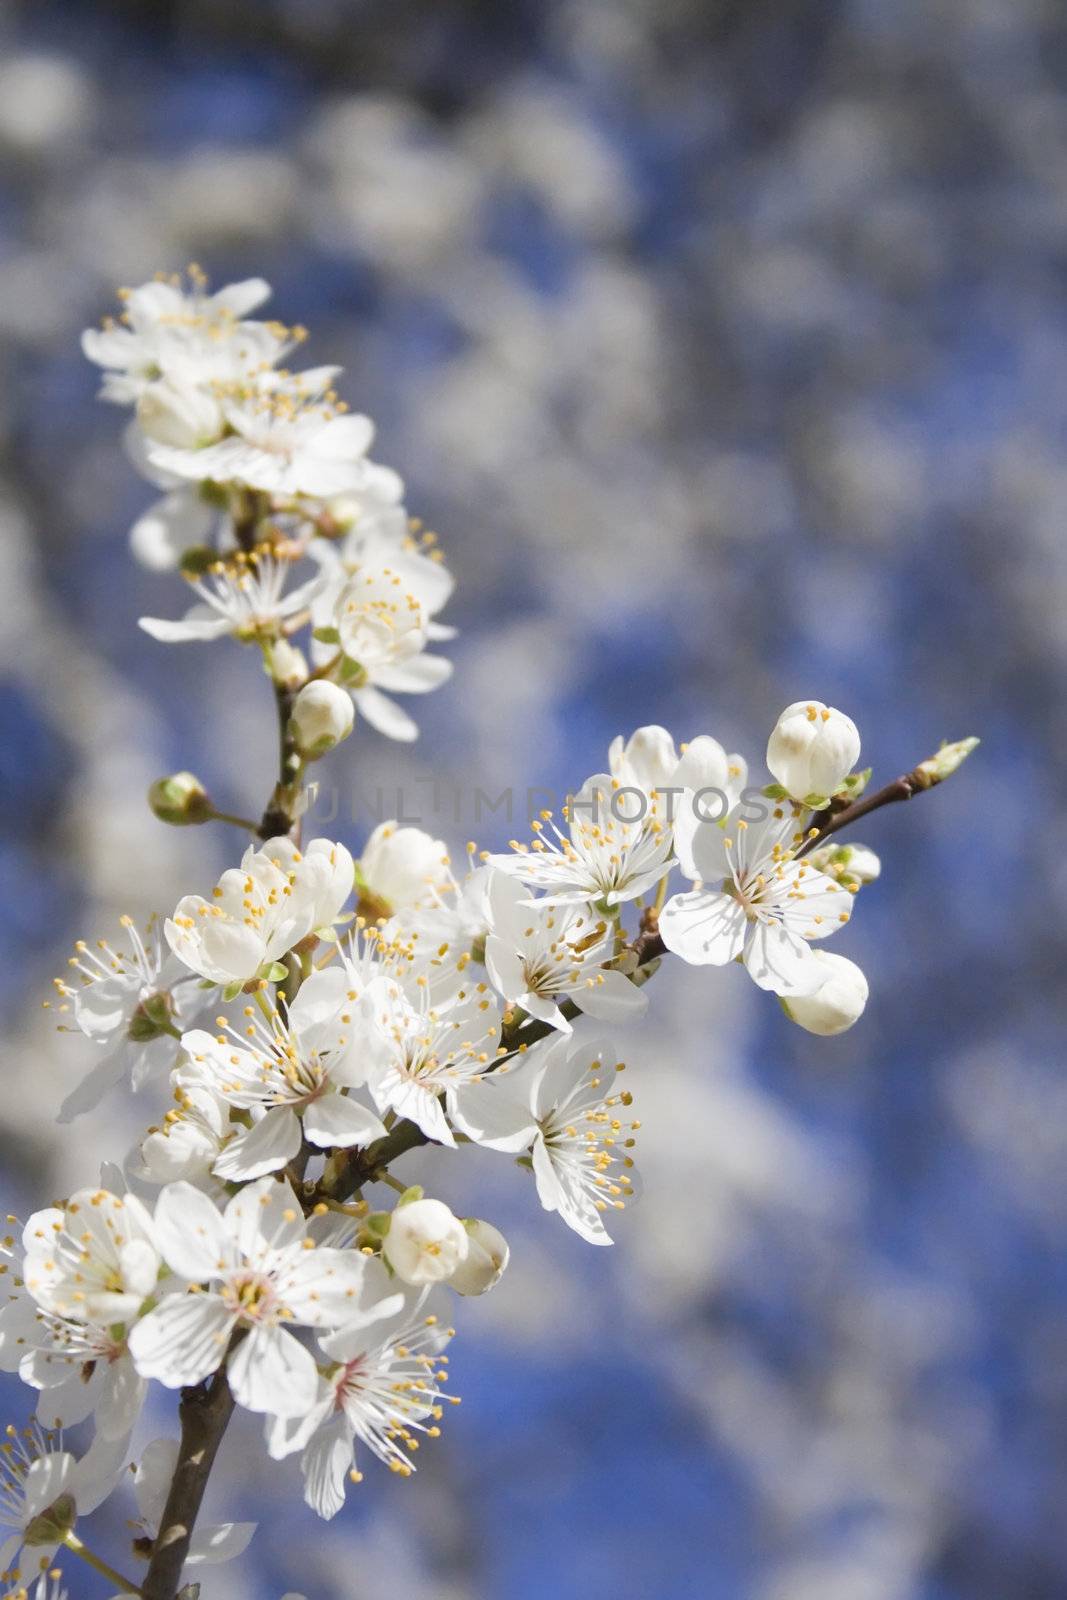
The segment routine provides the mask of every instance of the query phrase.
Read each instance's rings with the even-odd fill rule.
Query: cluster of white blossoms
[[[615,740],[600,771],[504,855],[469,852],[457,874],[444,843],[418,828],[383,821],[355,858],[340,841],[300,842],[302,771],[352,730],[354,711],[398,738],[415,732],[383,691],[431,689],[446,669],[426,648],[452,584],[430,547],[410,534],[397,477],[367,460],[371,424],[346,414],[330,388],[334,369],[294,374],[278,366],[298,335],[246,317],[267,294],[258,281],[210,294],[198,273],[129,292],[121,322],[85,336],[86,354],[106,368],[104,398],[134,407],[131,452],[167,493],[135,531],[134,548],[156,566],[181,565],[199,598],[182,622],[143,624],[159,640],[235,638],[261,646],[281,711],[280,777],[260,824],[221,814],[188,772],[160,780],[149,796],[157,817],[180,825],[220,820],[253,834],[238,863],[140,933],[127,918],[116,941],[78,945],[53,1005],[100,1049],[100,1060],[60,1108],[70,1120],[123,1084],[157,1098],[156,1119],[119,1165],[102,1165],[100,1183],[36,1213],[4,1242],[0,1364],[36,1391],[37,1420],[0,1450],[0,1566],[12,1582],[51,1584],[56,1551],[70,1549],[146,1600],[175,1600],[184,1568],[239,1555],[253,1526],[195,1527],[203,1486],[189,1466],[216,1445],[233,1404],[260,1417],[269,1457],[299,1456],[308,1505],[332,1518],[370,1456],[406,1477],[454,1399],[447,1394],[449,1318],[432,1297],[484,1295],[507,1269],[509,1246],[493,1223],[454,1211],[390,1168],[422,1145],[480,1145],[515,1164],[543,1207],[593,1246],[611,1244],[607,1225],[633,1193],[636,1122],[617,1046],[595,1030],[642,1016],[650,978],[667,951],[696,966],[740,963],[802,1028],[829,1036],[855,1024],[868,996],[863,973],[820,943],[848,923],[858,891],[880,871],[874,852],[836,837],[852,816],[942,780],[973,744],[947,748],[876,798],[864,799],[857,729],[846,715],[813,700],[788,707],[770,735],[767,785],[752,787],[747,763],[706,734],[681,747],[659,726]],[[149,1561],[143,1578],[127,1579],[83,1544],[78,1522],[114,1488],[132,1460],[139,1513],[130,1558]],[[150,1383],[181,1391],[181,1439],[138,1440]],[[80,1457],[66,1448],[60,1430],[92,1421],[92,1441]],[[289,568],[306,559],[315,573],[290,585]],[[311,628],[308,660],[291,640]]]
[[[448,679],[451,663],[427,649],[453,632],[435,619],[454,587],[432,535],[421,533],[404,510],[402,479],[369,457],[375,430],[367,417],[350,413],[333,388],[338,367],[293,371],[281,365],[303,342],[304,330],[249,318],[269,296],[269,285],[255,278],[211,294],[202,273],[193,266],[184,278],[164,278],[122,293],[120,316],[82,335],[85,355],[104,370],[101,397],[133,411],[125,439],[131,460],[161,494],[130,533],[134,555],[156,570],[180,569],[196,599],[181,619],[142,618],[141,626],[161,642],[205,641],[229,636],[258,645],[275,682],[306,687],[297,728],[313,730],[312,757],[351,730],[353,707],[379,731],[400,741],[416,738],[417,726],[391,695],[428,692]],[[291,641],[305,629],[311,630],[307,653]]]

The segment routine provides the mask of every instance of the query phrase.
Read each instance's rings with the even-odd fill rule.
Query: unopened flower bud
[[[354,707],[350,695],[336,685],[325,681],[316,681],[306,685],[296,697],[291,716],[291,726],[298,749],[309,760],[325,754],[350,734],[354,723]]]
[[[420,1286],[448,1280],[467,1257],[469,1246],[468,1235],[462,1223],[443,1202],[431,1199],[416,1199],[406,1204],[400,1203],[392,1214],[388,1232],[382,1244],[382,1252],[391,1269],[406,1283]]]
[[[284,687],[294,690],[307,679],[309,669],[306,659],[301,650],[284,639],[277,639],[271,646],[271,675],[274,682]]]
[[[818,701],[799,701],[787,707],[780,716],[768,742],[766,763],[774,777],[794,800],[811,805],[825,803],[836,791],[855,765],[860,753],[860,738],[855,725],[845,714]]]
[[[979,744],[980,740],[976,737],[970,737],[951,743],[943,744],[935,755],[920,763],[917,771],[927,779],[929,787],[951,776]]]
[[[824,981],[813,994],[783,998],[782,1005],[788,1016],[805,1030],[818,1035],[832,1036],[850,1029],[863,1013],[869,993],[867,981],[861,969],[847,957],[815,950],[813,957],[825,971]]]
[[[447,846],[418,827],[400,827],[395,819],[380,823],[369,837],[357,865],[357,886],[359,890],[359,913],[370,918],[387,917],[398,911],[437,905],[453,885]]]
[[[191,773],[183,771],[157,780],[148,790],[148,801],[151,809],[157,818],[173,825],[189,825],[205,823],[213,816],[213,810],[206,791],[198,778]]]
[[[192,387],[182,387],[165,380],[160,380],[149,385],[137,402],[137,420],[146,437],[156,443],[181,449],[197,449],[217,441],[223,432],[224,422],[219,404],[211,395]]]
[[[486,1293],[498,1283],[508,1265],[509,1247],[502,1233],[490,1223],[480,1219],[468,1218],[462,1223],[467,1233],[469,1246],[467,1255],[449,1280],[450,1287],[465,1296],[476,1296]]]

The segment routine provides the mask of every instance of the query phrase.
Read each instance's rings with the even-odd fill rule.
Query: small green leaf
[[[410,1204],[423,1198],[424,1192],[423,1188],[418,1185],[413,1185],[406,1189],[400,1196],[397,1202],[397,1208]]]
[[[337,629],[332,626],[321,626],[313,629],[313,638],[320,643],[329,644],[335,644],[339,643],[339,634]]]

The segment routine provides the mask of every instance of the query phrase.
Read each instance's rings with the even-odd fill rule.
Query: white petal
[[[303,1121],[305,1135],[310,1142],[322,1148],[334,1146],[341,1148],[366,1145],[384,1136],[386,1131],[382,1122],[371,1110],[352,1098],[333,1093],[324,1095],[307,1107]]]
[[[170,1438],[159,1438],[152,1441],[144,1448],[134,1474],[134,1492],[140,1517],[154,1532],[158,1531],[163,1516],[171,1482],[176,1468],[179,1452],[178,1440]]]
[[[535,1132],[535,1126],[528,1104],[511,1087],[510,1083],[499,1083],[487,1078],[460,1085],[449,1092],[449,1111],[455,1127],[479,1144],[500,1151],[517,1152],[527,1148]]]
[[[53,1451],[32,1462],[23,1484],[24,1503],[27,1522],[52,1505],[67,1489],[73,1478],[76,1464],[73,1456],[67,1451]]]
[[[191,609],[184,618],[177,620],[147,617],[138,618],[138,623],[142,630],[158,641],[171,643],[192,642],[209,642],[223,637],[233,631],[233,624],[227,617],[220,617],[212,609],[205,606],[198,606]]]
[[[754,926],[744,956],[744,963],[750,975],[759,987],[783,996],[812,994],[824,980],[824,973],[810,946],[805,940],[776,924],[759,923]]]
[[[674,824],[674,844],[682,871],[687,877],[717,883],[729,875],[730,866],[724,844],[725,832],[716,822],[701,820],[695,812],[693,796],[686,796],[680,801]],[[706,804],[710,814],[715,804],[710,796],[701,804]]]
[[[265,1177],[248,1185],[228,1202],[224,1216],[226,1228],[242,1254],[251,1262],[259,1262],[303,1239],[305,1232],[303,1213],[290,1184]]]
[[[60,1124],[68,1124],[80,1116],[96,1108],[106,1096],[124,1077],[126,1064],[122,1053],[117,1051],[112,1056],[96,1064],[77,1087],[62,1102],[57,1119]]]
[[[743,950],[747,923],[745,912],[738,902],[724,893],[704,890],[695,890],[671,897],[665,905],[659,919],[659,930],[667,948],[690,964],[724,964],[734,959]]]
[[[403,742],[412,742],[418,738],[418,725],[391,699],[370,685],[355,691],[354,700],[358,711],[372,727],[387,737]]]
[[[305,1486],[304,1501],[325,1520],[332,1518],[344,1506],[345,1486],[353,1457],[351,1428],[343,1414],[332,1419],[317,1431],[306,1448],[301,1463]]]
[[[103,1390],[95,1411],[97,1431],[104,1438],[116,1440],[129,1437],[139,1417],[144,1404],[147,1388],[145,1380],[141,1378],[129,1356],[124,1356],[110,1363],[104,1382]]]
[[[212,1168],[214,1174],[228,1181],[249,1181],[283,1168],[299,1151],[301,1143],[300,1121],[291,1107],[274,1107],[250,1128],[242,1130],[223,1148]]]
[[[138,1372],[144,1377],[158,1379],[165,1387],[174,1388],[198,1383],[217,1369],[224,1356],[233,1319],[220,1297],[206,1294],[176,1294],[167,1297],[132,1329],[128,1341],[131,1355]]]
[[[206,1282],[234,1261],[232,1243],[217,1208],[209,1198],[187,1182],[180,1180],[163,1189],[156,1204],[155,1221],[157,1239],[164,1258],[173,1271],[191,1282]]]
[[[604,970],[595,983],[574,990],[574,999],[584,1013],[597,1020],[609,1022],[634,1020],[646,1011],[648,1003],[647,993],[619,971]]]
[[[451,661],[446,658],[426,653],[421,653],[407,661],[375,670],[375,681],[388,691],[410,693],[426,693],[438,688],[451,677],[454,669]]]
[[[257,1523],[231,1523],[196,1528],[191,1538],[187,1559],[189,1565],[224,1563],[240,1556],[248,1546],[257,1528]]]
[[[318,1327],[335,1327],[349,1323],[360,1324],[366,1319],[361,1303],[366,1263],[365,1258],[357,1251],[323,1247],[303,1253],[291,1266],[279,1288],[287,1305],[302,1324]]]
[[[280,1327],[258,1326],[236,1348],[227,1367],[230,1386],[239,1404],[254,1412],[293,1416],[300,1415],[314,1404],[318,1387],[318,1373],[314,1359],[292,1334]]]

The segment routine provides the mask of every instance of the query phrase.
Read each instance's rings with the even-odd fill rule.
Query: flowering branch
[[[979,739],[971,737],[942,747],[936,755],[922,762],[910,772],[899,777],[872,794],[850,801],[844,796],[838,805],[832,804],[816,818],[812,835],[797,853],[798,858],[811,854],[830,836],[888,804],[904,801],[935,786],[953,773],[979,743]]]
[[[872,850],[831,838],[850,823],[947,778],[977,741],[961,741],[865,799],[858,730],[844,713],[815,701],[796,702],[779,717],[766,749],[774,786],[750,790],[747,763],[706,734],[681,747],[658,726],[613,741],[606,764],[572,795],[559,821],[541,812],[530,841],[454,872],[445,844],[420,829],[382,821],[355,860],[342,842],[299,839],[305,769],[351,735],[357,716],[383,736],[411,741],[419,729],[393,696],[431,692],[451,669],[430,647],[453,633],[438,618],[453,588],[434,538],[406,516],[401,479],[368,457],[374,428],[337,399],[330,367],[295,374],[280,364],[302,334],[250,316],[269,291],[258,279],[213,293],[193,268],[187,280],[159,280],[126,294],[122,318],[84,336],[85,354],[104,369],[103,398],[135,409],[136,454],[167,493],[133,529],[134,552],[156,569],[180,570],[196,600],[181,619],[141,618],[151,637],[168,644],[228,638],[257,649],[272,683],[278,722],[278,779],[259,823],[218,808],[188,771],[158,780],[148,799],[161,821],[187,827],[221,820],[253,837],[207,898],[191,893],[144,936],[125,918],[121,945],[79,943],[56,1006],[106,1052],[59,1112],[75,1118],[126,1079],[135,1090],[168,1080],[173,1102],[127,1156],[123,1176],[38,1213],[1,1250],[20,1259],[10,1303],[0,1309],[0,1364],[19,1371],[60,1425],[95,1417],[96,1439],[80,1461],[35,1424],[0,1463],[0,1518],[11,1525],[0,1568],[26,1547],[44,1567],[60,1545],[85,1552],[75,1527],[120,1481],[150,1381],[179,1392],[180,1437],[138,1447],[139,1554],[149,1557],[141,1600],[176,1600],[188,1560],[229,1560],[244,1551],[253,1525],[197,1526],[221,1438],[237,1405],[261,1417],[271,1458],[300,1453],[307,1503],[325,1519],[339,1512],[364,1451],[406,1478],[422,1438],[436,1437],[447,1406],[447,1328],[424,1302],[440,1286],[466,1297],[490,1291],[508,1264],[508,1244],[491,1222],[453,1212],[388,1169],[419,1146],[478,1144],[512,1157],[544,1206],[593,1246],[612,1244],[606,1225],[631,1195],[636,1122],[613,1045],[584,1036],[586,1019],[618,1027],[645,1012],[647,983],[668,951],[695,968],[736,962],[808,1032],[833,1035],[858,1023],[868,994],[864,973],[820,943],[850,920],[857,893],[881,870]],[[378,1186],[391,1210],[373,1210],[364,1192]]]

